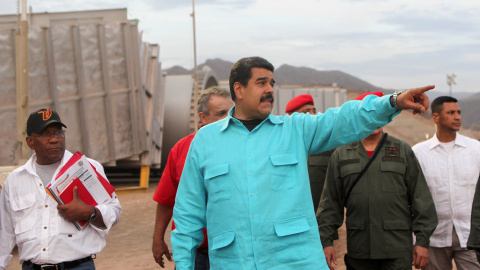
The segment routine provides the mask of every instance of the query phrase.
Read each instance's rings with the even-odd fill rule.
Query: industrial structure
[[[59,112],[63,122],[68,123],[68,150],[79,151],[107,166],[136,166],[141,170],[140,189],[148,186],[149,172],[151,167],[160,167],[161,161],[163,121],[163,89],[158,45],[142,42],[141,34],[138,29],[138,21],[127,19],[127,9],[109,10],[31,14],[19,16],[15,15],[0,16],[0,61],[1,65],[0,80],[3,96],[0,102],[1,145],[4,151],[0,152],[0,166],[19,165],[28,159],[30,154],[25,145],[25,124],[29,113],[41,108],[50,108]],[[21,33],[24,40],[18,37]],[[26,32],[24,26],[29,27]]]
[[[220,81],[215,72],[206,65],[192,74],[180,75],[162,74],[159,45],[142,41],[142,35],[138,28],[138,21],[127,19],[127,9],[29,14],[0,16],[0,82],[4,96],[0,101],[0,144],[4,151],[0,152],[0,188],[8,171],[23,164],[32,153],[25,144],[26,123],[29,113],[41,108],[48,108],[58,111],[63,122],[67,124],[67,149],[73,152],[78,151],[102,163],[106,168],[116,172],[120,169],[137,170],[139,177],[138,184],[122,189],[145,191],[149,185],[151,168],[159,172],[166,162],[170,150],[178,140],[198,130],[197,102],[201,91],[212,86],[220,85],[228,89],[228,81]],[[275,100],[273,114],[282,115],[289,100],[295,96],[307,93],[312,95],[319,113],[330,107],[341,106],[347,99],[347,90],[334,85],[298,86],[280,85],[275,87]]]

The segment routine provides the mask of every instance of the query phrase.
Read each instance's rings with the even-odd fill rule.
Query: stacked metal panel
[[[29,19],[28,49],[29,67],[29,112],[42,108],[50,108],[59,112],[63,122],[67,124],[67,148],[71,151],[80,151],[90,157],[108,165],[115,165],[120,162],[135,166],[144,165],[159,167],[161,162],[163,115],[163,91],[161,85],[161,69],[158,45],[142,42],[137,20],[128,20],[126,9],[75,12],[30,14]],[[15,42],[15,33],[17,26],[17,15],[0,16],[0,81],[2,96],[0,100],[0,147],[5,150],[0,152],[0,166],[17,165],[21,159],[19,145],[16,138],[16,129]]]

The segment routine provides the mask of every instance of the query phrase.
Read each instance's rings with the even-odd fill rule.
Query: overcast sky
[[[243,57],[258,55],[264,57],[277,67],[283,64],[309,67],[321,70],[341,70],[383,88],[403,89],[430,84],[437,84],[437,90],[448,92],[446,74],[457,73],[457,85],[453,85],[453,91],[480,92],[480,1],[476,0],[300,0],[197,0],[195,4],[197,44],[197,63],[201,63],[210,58],[219,58],[233,62]],[[188,0],[75,0],[64,1],[53,0],[29,0],[26,6],[32,6],[34,12],[49,12],[112,8],[128,8],[128,19],[138,19],[146,41],[160,44],[160,58],[164,69],[178,64],[188,69],[193,67],[192,1]],[[16,0],[0,0],[0,14],[11,14],[16,12]]]

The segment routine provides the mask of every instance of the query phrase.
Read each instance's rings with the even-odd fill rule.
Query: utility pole
[[[19,163],[22,163],[29,159],[30,153],[29,148],[26,144],[25,140],[26,136],[26,123],[29,111],[28,90],[28,24],[26,10],[26,0],[22,0],[21,4],[20,25],[17,30],[15,42],[16,46],[15,48],[16,70],[15,72],[16,76],[16,86],[17,128],[17,141],[21,147],[21,155]]]
[[[192,94],[192,105],[191,116],[193,121],[191,121],[192,125],[190,128],[190,132],[195,132],[198,130],[198,126],[199,120],[197,112],[198,102],[198,95],[199,89],[198,80],[197,62],[196,43],[196,33],[195,10],[195,0],[192,0],[192,13],[189,15],[192,17],[193,25],[193,44],[194,66],[194,71],[193,78],[194,80]]]
[[[192,14],[191,14],[193,22],[193,44],[194,62],[194,78],[196,82],[198,78],[197,66],[197,62],[196,47],[196,31],[195,12],[195,0],[192,0]]]
[[[457,77],[456,73],[451,73],[453,74],[447,74],[447,83],[449,86],[449,95],[452,96],[452,84],[455,85],[457,84],[457,82],[455,78]]]

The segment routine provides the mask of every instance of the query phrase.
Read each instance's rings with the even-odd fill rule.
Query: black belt
[[[59,263],[60,264],[43,264],[41,265],[35,264],[30,261],[26,261],[23,263],[36,270],[62,270],[66,269],[73,268],[85,262],[92,260],[92,257],[88,257],[84,258],[72,261]]]

